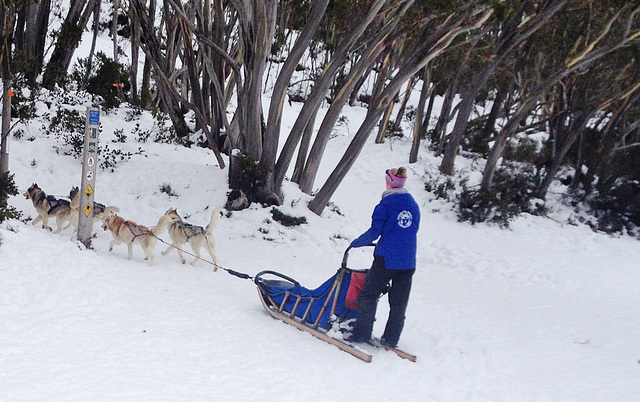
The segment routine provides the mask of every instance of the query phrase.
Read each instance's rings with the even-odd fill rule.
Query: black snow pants
[[[371,268],[367,274],[362,292],[356,299],[359,309],[358,317],[353,329],[353,339],[357,341],[366,341],[371,338],[379,298],[391,281],[388,296],[390,311],[382,339],[387,345],[396,346],[404,327],[405,315],[412,283],[412,279],[415,269],[399,270],[392,270],[385,267],[384,257],[374,255],[374,260]]]

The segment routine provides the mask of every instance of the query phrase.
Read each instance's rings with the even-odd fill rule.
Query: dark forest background
[[[202,132],[222,167],[225,163],[221,155],[229,155],[229,187],[243,191],[250,200],[274,206],[282,203],[281,186],[290,167],[295,167],[292,179],[304,192],[315,195],[309,209],[320,214],[367,141],[383,142],[392,135],[413,138],[413,147],[406,163],[416,163],[420,151],[442,156],[437,180],[425,182],[425,189],[456,200],[460,219],[474,223],[488,220],[507,225],[509,217],[523,212],[544,213],[544,202],[553,180],[560,180],[569,187],[570,203],[587,206],[596,218],[593,229],[631,232],[640,225],[640,2],[624,0],[473,1],[451,0],[282,0],[74,0],[63,4],[45,0],[6,0],[0,10],[2,25],[0,57],[3,84],[2,147],[2,198],[13,192],[6,147],[13,120],[29,118],[34,95],[39,91],[72,88],[91,92],[104,110],[116,107],[123,101],[167,116],[178,139],[188,137],[194,128],[185,121],[187,115],[195,116],[195,130]],[[323,183],[314,182],[326,145],[344,107],[356,104],[367,106],[367,116],[330,177]],[[486,159],[480,186],[461,186],[453,197],[448,192],[460,153]],[[290,132],[280,133],[283,102],[305,103]],[[76,48],[89,32],[94,40],[90,53],[71,66]],[[268,109],[262,106],[265,74],[277,75]],[[95,49],[98,35],[112,37],[112,49]],[[420,92],[417,106],[407,104],[414,90]],[[412,132],[403,132],[401,121],[412,121]],[[436,98],[442,100],[443,108],[436,114],[433,107]],[[319,130],[312,130],[317,119],[322,119]],[[317,113],[328,104],[326,115]],[[63,21],[56,29],[52,21]]]

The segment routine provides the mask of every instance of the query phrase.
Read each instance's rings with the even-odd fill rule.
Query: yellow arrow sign
[[[91,198],[92,194],[93,196],[94,191],[91,186],[92,185],[89,185],[85,188],[84,193],[87,198]]]
[[[88,203],[84,206],[83,211],[84,213],[87,218],[92,211],[92,206]]]

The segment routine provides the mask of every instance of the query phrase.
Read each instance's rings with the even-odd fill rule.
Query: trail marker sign
[[[91,244],[94,199],[95,189],[95,185],[96,167],[100,118],[100,111],[96,108],[87,108],[87,112],[85,126],[84,145],[82,171],[82,181],[80,189],[79,217],[78,222],[78,240],[83,243],[88,249]]]

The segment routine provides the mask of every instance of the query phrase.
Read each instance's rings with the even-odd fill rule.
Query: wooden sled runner
[[[362,349],[330,336],[330,328],[334,322],[348,320],[357,317],[357,311],[347,308],[345,302],[353,274],[364,272],[350,269],[346,267],[346,261],[348,257],[348,249],[346,250],[341,267],[336,274],[316,289],[311,290],[301,286],[296,280],[274,271],[262,271],[253,279],[257,286],[260,299],[266,311],[272,316],[301,330],[308,332],[317,338],[335,346],[344,351],[367,362],[372,362],[372,355]]]

